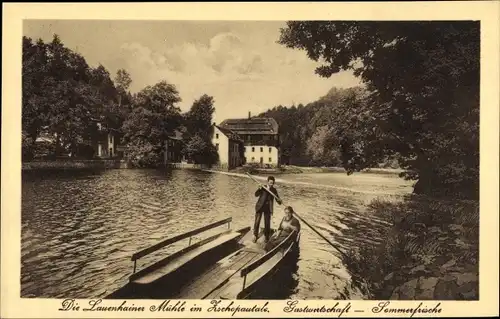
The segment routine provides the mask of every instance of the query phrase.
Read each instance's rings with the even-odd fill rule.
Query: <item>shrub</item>
[[[385,200],[374,200],[369,204],[367,214],[389,221],[392,225],[386,228],[381,235],[382,241],[377,245],[370,245],[364,244],[357,248],[353,248],[347,252],[346,262],[352,273],[354,279],[359,282],[366,282],[371,295],[376,299],[386,299],[391,296],[392,288],[418,275],[410,270],[419,266],[423,273],[438,277],[442,275],[442,266],[451,261],[456,269],[465,269],[477,271],[477,267],[479,248],[479,205],[477,201],[438,200],[423,196],[410,196],[402,202],[392,202]]]

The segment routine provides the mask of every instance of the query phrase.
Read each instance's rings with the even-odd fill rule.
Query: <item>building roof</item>
[[[222,133],[230,139],[238,141],[243,141],[239,135],[233,131],[229,129],[219,126],[214,124],[215,127],[219,129]]]
[[[228,119],[223,121],[220,125],[220,127],[230,130],[239,134],[268,134],[273,135],[278,134],[278,129],[279,127],[275,119],[271,118],[267,118],[253,117],[255,118],[233,119]]]

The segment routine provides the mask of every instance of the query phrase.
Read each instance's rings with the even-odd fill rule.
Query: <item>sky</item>
[[[307,104],[326,94],[333,87],[345,88],[359,85],[359,80],[350,72],[342,72],[325,79],[313,72],[319,64],[309,59],[304,51],[289,49],[277,43],[280,28],[286,26],[283,21],[146,21],[90,20],[25,20],[22,34],[35,40],[39,38],[50,42],[54,34],[58,34],[65,46],[80,53],[92,68],[102,64],[114,77],[118,69],[125,68],[132,77],[131,92],[137,92],[146,86],[164,80],[176,86],[182,100],[179,105],[183,111],[187,111],[195,100],[204,94],[214,97],[216,110],[214,120],[220,122],[225,119],[247,117],[249,111],[254,115],[278,105]]]

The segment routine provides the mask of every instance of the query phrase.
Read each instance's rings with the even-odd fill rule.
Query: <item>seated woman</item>
[[[299,220],[293,216],[294,212],[293,207],[287,206],[284,210],[285,215],[280,223],[278,230],[272,237],[265,247],[266,252],[271,250],[282,241],[293,231],[299,232],[301,227]]]

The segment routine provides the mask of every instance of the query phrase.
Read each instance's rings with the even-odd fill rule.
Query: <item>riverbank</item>
[[[384,218],[392,223],[392,227],[387,228],[381,238],[386,238],[377,246],[364,245],[349,251],[347,263],[353,274],[367,284],[371,299],[428,300],[479,300],[478,278],[479,238],[479,205],[478,201],[437,200],[425,197],[411,196],[403,202],[397,203],[375,200],[369,205],[368,214]]]
[[[229,171],[230,172],[243,174],[247,173],[256,174],[270,174],[274,175],[287,174],[318,173],[346,173],[345,169],[341,167],[309,167],[289,165],[283,165],[277,168],[268,168],[270,169],[248,166],[238,167]],[[405,171],[401,169],[377,168],[370,168],[357,173],[385,174],[397,175]]]
[[[241,174],[247,173],[265,175],[297,174],[308,173],[346,173],[345,169],[340,167],[310,167],[287,165],[283,165],[277,168],[262,168],[250,166],[246,166],[229,169],[224,165],[210,165],[186,163],[173,163],[166,165],[171,169],[184,169],[205,170],[222,171],[230,173]],[[22,171],[37,170],[45,170],[49,169],[53,170],[80,169],[115,169],[134,168],[127,161],[115,159],[99,159],[91,160],[69,159],[59,159],[55,160],[39,160],[22,163]],[[360,173],[384,174],[397,175],[404,170],[396,169],[372,168],[361,171]]]
[[[122,160],[116,160],[112,159],[108,160],[103,159],[89,160],[65,159],[60,159],[48,161],[46,160],[42,161],[38,161],[22,162],[22,171],[41,170],[60,170],[83,169],[117,169],[128,168],[130,167],[126,161]]]

